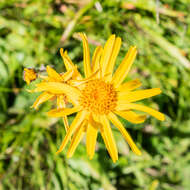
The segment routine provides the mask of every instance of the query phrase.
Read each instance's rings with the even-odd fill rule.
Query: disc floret
[[[84,89],[82,91],[82,95],[80,101],[81,106],[86,110],[96,114],[107,114],[111,111],[113,111],[116,106],[117,98],[117,93],[111,83],[107,83],[104,81],[100,79],[96,79],[94,80],[88,81],[85,85]]]

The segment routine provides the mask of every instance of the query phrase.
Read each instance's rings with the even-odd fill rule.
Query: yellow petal
[[[118,160],[118,153],[114,138],[113,133],[112,135],[111,127],[109,123],[109,121],[105,115],[102,115],[100,118],[100,119],[102,126],[101,130],[101,134],[105,143],[107,147],[111,157],[114,163],[115,162]]]
[[[58,151],[56,152],[59,153],[64,149],[64,148],[67,144],[72,135],[81,124],[88,115],[86,111],[81,111],[79,112],[78,112],[71,125],[70,126],[68,131]]]
[[[94,52],[92,60],[92,71],[93,73],[100,69],[99,67],[100,63],[100,57],[103,51],[103,48],[101,46],[97,46]]]
[[[67,155],[68,158],[72,157],[76,149],[76,148],[80,142],[84,135],[85,122],[83,122],[83,123],[76,131],[71,141],[71,143],[68,150]]]
[[[58,109],[65,108],[66,108],[65,99],[66,97],[63,95],[58,95],[57,98],[57,107]],[[66,133],[68,131],[69,127],[67,116],[63,116],[63,122],[65,127]]]
[[[57,73],[54,69],[49,66],[47,66],[46,69],[47,72],[50,79],[51,78],[53,79],[57,82],[63,82],[63,80],[60,74]]]
[[[48,76],[44,76],[39,74],[38,77],[44,80],[44,81],[48,81],[49,79],[49,77]]]
[[[135,112],[131,111],[117,111],[113,112],[120,116],[124,118],[130,122],[133,123],[137,124],[142,123],[145,121],[146,117],[146,115],[137,115]]]
[[[67,51],[63,52],[63,48],[61,48],[60,51],[60,53],[64,62],[65,66],[67,71],[73,70],[74,68],[75,71],[73,75],[73,78],[80,79],[82,78],[79,72],[77,71],[79,70],[75,70],[76,67],[72,62],[67,53]]]
[[[80,37],[82,38],[83,46],[83,51],[84,67],[84,72],[86,77],[89,77],[91,75],[92,71],[91,72],[90,57],[90,53],[87,39],[86,35],[82,33],[79,33]]]
[[[121,38],[119,37],[117,37],[114,44],[110,58],[106,68],[105,74],[106,72],[106,74],[110,73],[110,75],[108,75],[107,80],[110,81],[111,81],[112,77],[113,70],[115,63],[117,57],[121,46]]]
[[[57,95],[57,107],[58,109],[63,108],[67,107],[66,106],[65,102],[66,98],[65,100],[66,97],[63,95]]]
[[[88,77],[80,80],[70,80],[69,83],[70,85],[78,88],[81,89],[82,86],[81,85],[91,80],[98,74],[99,70],[98,70],[92,74],[90,74],[92,75]]]
[[[66,132],[67,132],[69,128],[69,124],[68,121],[67,116],[63,116],[63,121],[65,128]]]
[[[54,82],[44,82],[40,83],[36,85],[38,87],[34,90],[35,92],[46,91],[50,93],[59,95],[60,94],[65,94],[73,104],[78,105],[79,102],[78,102],[80,95],[81,97],[81,92],[76,88],[73,87],[69,85],[64,83]]]
[[[116,88],[120,85],[127,75],[132,65],[137,53],[136,47],[131,47],[127,53],[124,59],[114,74],[112,80],[112,84],[113,82]]]
[[[110,157],[111,155],[111,159],[113,156],[112,155],[111,149],[110,151],[110,146],[106,137],[105,138],[105,133],[103,129],[104,128],[100,128],[101,135],[106,146],[107,152],[108,150]],[[112,160],[113,160],[114,159],[112,159]],[[115,162],[115,161],[114,160],[114,162]]]
[[[38,106],[43,103],[47,101],[52,98],[53,98],[54,95],[47,92],[43,92],[36,100],[32,106],[30,107],[37,109]]]
[[[70,115],[81,110],[81,108],[79,107],[75,107],[71,108],[67,108],[53,109],[51,110],[47,113],[49,117],[61,117],[65,116]]]
[[[63,80],[66,81],[67,81],[72,78],[73,75],[75,71],[76,70],[73,69],[69,70],[62,75]]]
[[[103,76],[106,74],[108,73],[105,73],[107,65],[108,65],[112,52],[113,47],[114,45],[115,39],[115,35],[111,35],[107,41],[104,47],[100,62],[100,64],[102,68],[102,72]]]
[[[68,70],[72,70],[74,67],[74,65],[67,54],[67,51],[63,52],[63,48],[61,48],[60,51],[60,53],[64,62],[67,72]]]
[[[98,126],[97,128],[95,120],[94,122],[91,121],[92,119],[90,121],[88,124],[87,129],[86,142],[87,152],[90,158],[91,159],[92,159],[94,155],[96,142],[98,131]]]
[[[121,85],[117,88],[117,92],[118,91],[124,92],[133,90],[141,86],[141,83],[139,79],[135,79],[133,80],[132,80]]]
[[[136,91],[132,91],[128,92],[130,91],[120,92],[118,94],[118,100],[122,105],[122,103],[125,104],[131,102],[139,101],[140,100],[154,96],[160,94],[161,92],[160,88],[154,88],[152,89],[140,90]]]
[[[138,155],[141,155],[141,152],[136,145],[129,134],[124,127],[115,114],[110,112],[108,115],[109,120],[113,123],[113,126],[114,124],[116,128],[117,127],[120,132],[128,143],[134,153]]]
[[[160,112],[146,106],[145,106],[138,104],[130,103],[128,104],[124,104],[126,105],[122,104],[118,105],[117,106],[116,110],[127,110],[132,109],[142,111],[147,113],[151,115],[159,120],[163,121],[164,119],[165,121],[165,117],[164,114],[163,114]]]

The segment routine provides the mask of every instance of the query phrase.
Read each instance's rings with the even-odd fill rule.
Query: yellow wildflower
[[[39,78],[42,78],[43,80],[39,85],[44,82],[51,82],[68,83],[70,79],[74,79],[76,78],[80,79],[80,75],[77,70],[76,66],[72,63],[67,55],[67,52],[63,52],[63,50],[61,47],[60,52],[66,66],[67,72],[59,74],[54,69],[49,66],[46,67],[46,69],[48,76],[39,75]],[[39,105],[49,100],[53,100],[56,99],[57,103],[57,109],[66,108],[66,104],[68,103],[68,100],[65,94],[63,93],[58,93],[58,94],[54,92],[54,93],[48,91],[44,91],[36,100],[31,107],[37,109]],[[63,120],[64,124],[66,130],[68,130],[69,126],[67,118],[67,116],[63,116]],[[29,73],[28,69],[24,69],[27,70],[27,75],[28,77]],[[35,88],[34,90],[31,90],[31,92],[35,92]]]
[[[161,90],[157,88],[133,91],[140,86],[141,82],[137,79],[127,82],[123,82],[127,75],[137,54],[136,47],[131,47],[122,62],[114,73],[113,72],[115,61],[121,45],[121,38],[114,35],[110,36],[103,49],[100,45],[96,48],[91,63],[89,48],[86,36],[80,33],[80,35],[83,41],[84,70],[86,81],[78,80],[78,84],[77,88],[67,84],[58,82],[44,82],[37,85],[36,91],[48,91],[52,93],[64,93],[69,98],[73,105],[73,108],[58,109],[54,109],[47,113],[49,116],[58,117],[62,117],[73,113],[78,112],[71,125],[62,143],[58,152],[62,151],[68,143],[70,138],[72,137],[71,143],[68,151],[67,156],[71,157],[83,136],[86,132],[86,142],[87,152],[91,160],[95,152],[95,148],[98,131],[100,131],[102,137],[105,143],[107,149],[113,161],[116,162],[118,158],[118,153],[114,137],[111,130],[110,121],[121,133],[128,143],[134,153],[141,156],[141,152],[135,144],[130,136],[118,118],[120,116],[133,123],[141,123],[145,121],[147,115],[138,115],[132,110],[138,110],[149,114],[162,121],[164,120],[164,115],[161,113],[153,109],[143,105],[134,103],[134,102],[160,94]]]

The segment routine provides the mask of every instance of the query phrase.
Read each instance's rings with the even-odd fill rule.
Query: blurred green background
[[[190,5],[189,0],[108,0],[100,1],[76,0],[0,0],[0,7],[0,190],[53,190],[117,190],[190,190],[190,77],[189,73],[190,63]],[[127,80],[140,78],[144,88],[160,87],[164,93],[143,102],[145,104],[158,109],[166,115],[166,121],[160,122],[150,116],[144,124],[134,125],[122,119],[122,121],[144,154],[140,157],[135,156],[129,148],[119,132],[113,128],[119,151],[119,159],[116,164],[113,164],[100,137],[97,144],[97,151],[93,160],[88,159],[85,148],[85,141],[79,145],[72,159],[66,159],[65,154],[66,150],[59,155],[54,155],[66,133],[61,119],[48,118],[46,112],[51,108],[51,103],[46,103],[37,111],[30,108],[38,94],[31,94],[26,91],[27,87],[22,76],[24,67],[40,68],[41,66],[52,65],[59,73],[65,70],[59,51],[60,46],[67,50],[72,60],[82,73],[82,44],[76,33],[81,31],[86,33],[89,39],[91,53],[98,44],[104,44],[108,37],[113,33],[121,37],[123,41],[120,53],[117,60],[118,65],[131,45],[136,45],[138,49],[138,55]],[[30,87],[34,86],[33,82]]]

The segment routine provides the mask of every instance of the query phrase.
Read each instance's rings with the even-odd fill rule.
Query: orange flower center
[[[113,111],[116,106],[117,98],[117,93],[114,88],[112,84],[108,83],[105,82],[100,79],[95,79],[97,80],[92,80],[86,83],[84,88],[82,91],[82,95],[80,100],[80,104],[81,104],[83,108],[94,113],[99,114],[107,114],[111,111]]]

